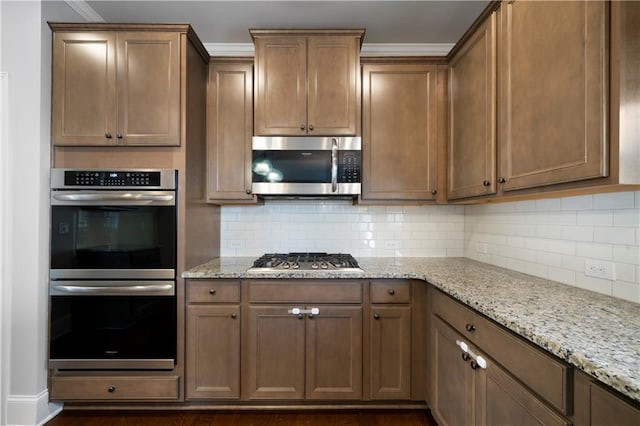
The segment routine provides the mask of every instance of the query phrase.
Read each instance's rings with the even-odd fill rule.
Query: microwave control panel
[[[349,150],[347,151],[339,151],[338,162],[338,183],[361,183],[361,151],[353,151]]]
[[[129,186],[142,187],[159,186],[161,181],[161,173],[158,171],[94,171],[69,170],[65,171],[64,180],[65,186],[81,186],[104,187],[110,187]]]

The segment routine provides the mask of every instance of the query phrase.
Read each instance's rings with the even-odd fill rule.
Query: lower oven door
[[[50,336],[49,367],[57,369],[163,369],[170,370],[174,368],[176,353],[176,312],[175,281],[52,281],[50,285]]]

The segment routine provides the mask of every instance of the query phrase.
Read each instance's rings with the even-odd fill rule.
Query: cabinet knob
[[[388,289],[388,294],[392,296],[396,294],[394,293],[396,293],[394,289]]]
[[[214,295],[216,294],[216,290],[214,289],[210,289],[209,292],[209,294]]]
[[[474,332],[475,330],[475,326],[472,324],[469,323],[465,325],[465,329],[469,332]]]
[[[111,134],[107,132],[106,134],[105,132],[105,138],[110,139],[112,138],[112,135]]]
[[[485,181],[484,179],[483,184],[485,187],[489,187],[491,185],[490,181],[486,180]]]
[[[123,137],[123,135],[119,133],[117,133],[116,136],[118,139],[122,139]]]
[[[247,195],[250,195],[252,192],[252,190],[250,189],[246,189],[245,191]]]
[[[376,320],[380,319],[380,315],[378,313],[374,313],[373,318]]]
[[[433,189],[431,192],[432,195],[436,195],[438,193],[437,189]]]
[[[472,362],[471,360],[470,367],[474,370],[476,370],[479,366],[475,360],[473,360]]]
[[[301,320],[304,318],[304,315],[302,314],[298,314],[297,317],[300,321]]]
[[[109,386],[107,390],[110,393],[114,393],[116,389],[116,387],[114,386]]]
[[[506,182],[506,179],[502,177],[501,176],[498,180],[498,182],[502,184]]]
[[[314,314],[309,314],[308,317],[309,319],[313,319],[314,318]]]
[[[237,317],[237,312],[236,314],[235,312],[230,315],[230,316],[232,319],[236,319]]]
[[[465,352],[464,353],[463,351],[462,356],[463,361],[467,362],[471,358],[469,354]]]
[[[314,126],[313,125],[309,125],[309,130],[312,131],[314,130]]]
[[[305,126],[306,128],[305,124],[301,124],[300,126],[300,130],[305,130]]]

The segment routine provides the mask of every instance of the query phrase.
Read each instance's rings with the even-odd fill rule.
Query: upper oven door
[[[52,191],[51,207],[51,279],[175,279],[176,261],[176,212],[175,191]]]

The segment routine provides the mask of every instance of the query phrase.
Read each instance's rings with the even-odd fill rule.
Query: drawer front
[[[178,400],[178,376],[156,377],[143,376],[133,377],[115,376],[111,377],[51,377],[51,400],[174,400]]]
[[[439,291],[432,291],[432,302],[433,312],[449,324],[466,338],[475,343],[476,338],[475,321],[477,315],[475,312],[449,297]]]
[[[267,302],[293,302],[316,303],[360,303],[362,300],[362,286],[360,281],[336,280],[303,280],[248,280],[249,301],[254,303]]]
[[[187,303],[238,303],[240,300],[240,286],[238,281],[234,280],[187,280]]]
[[[409,281],[385,280],[379,281],[371,281],[370,292],[371,303],[410,303],[411,299],[411,289]]]
[[[477,334],[476,338],[478,346],[513,375],[562,413],[569,416],[572,410],[569,400],[569,389],[571,385],[571,367],[565,364],[514,334],[493,323],[489,320],[478,315],[474,323]]]

